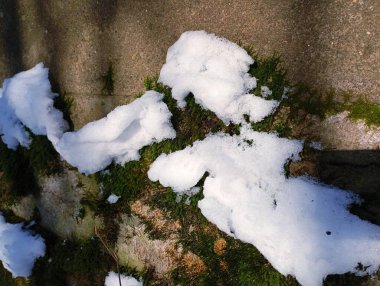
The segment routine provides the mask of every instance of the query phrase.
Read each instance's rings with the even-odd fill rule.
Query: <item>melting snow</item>
[[[58,95],[51,92],[51,86],[48,77],[48,69],[44,67],[42,63],[29,70],[17,74],[11,78],[5,80],[2,89],[0,89],[0,133],[4,142],[10,149],[16,149],[19,144],[27,148],[31,141],[29,133],[26,129],[27,127],[33,133],[37,135],[46,135],[53,144],[57,142],[69,125],[64,121],[62,112],[54,108],[53,98]]]
[[[250,116],[251,121],[259,121],[272,112],[278,106],[278,102],[266,100],[247,93],[252,89],[256,87],[256,79],[251,77],[248,72],[250,65],[254,62],[244,49],[235,44],[223,38],[218,37],[213,34],[209,34],[204,31],[192,31],[183,33],[177,42],[169,48],[165,64],[160,71],[159,81],[172,88],[172,95],[177,101],[179,107],[183,107],[186,105],[185,98],[191,92],[194,96],[195,100],[203,107],[212,111],[227,124],[231,121],[235,123],[243,122],[243,115],[246,114]]]
[[[206,218],[228,234],[256,246],[275,268],[285,275],[294,275],[302,285],[321,285],[323,280],[328,274],[354,271],[359,262],[369,267],[368,271],[375,271],[380,263],[380,227],[370,224],[349,213],[347,207],[358,200],[353,194],[331,187],[319,184],[307,178],[286,178],[283,167],[289,158],[297,159],[302,147],[301,142],[277,137],[275,134],[259,133],[243,126],[240,136],[231,136],[224,134],[210,135],[205,140],[195,142],[192,146],[168,155],[162,154],[151,166],[148,175],[151,180],[158,181],[164,186],[173,188],[175,192],[182,193],[192,188],[206,172],[210,173],[204,183],[204,198],[197,204]]]
[[[104,118],[89,123],[76,132],[66,132],[57,144],[56,148],[63,158],[72,165],[78,168],[80,172],[88,174],[94,173],[103,169],[114,161],[120,164],[133,160],[137,160],[140,158],[139,149],[154,142],[158,142],[164,139],[176,137],[170,121],[171,114],[165,103],[162,102],[163,95],[153,91],[148,91],[140,98],[127,105],[117,107]]]
[[[19,277],[17,276],[27,277],[31,275],[34,262],[38,257],[44,256],[45,252],[45,247],[44,240],[38,236],[33,236],[22,228],[22,224],[14,224],[6,223],[4,218],[0,213],[0,259],[4,267],[11,272],[13,277]]]
[[[142,286],[143,284],[131,276],[126,276],[121,274],[121,282],[122,286]],[[119,281],[118,274],[114,272],[109,272],[109,273],[105,280],[105,286],[118,286],[120,285]]]
[[[272,95],[272,91],[268,88],[270,87],[265,86],[261,86],[261,95],[265,98]]]
[[[154,142],[175,137],[175,131],[172,127],[170,120],[171,114],[166,105],[162,101],[163,95],[153,91],[148,91],[140,98],[127,105],[117,107],[104,118],[89,123],[76,132],[63,132],[68,126],[63,118],[63,114],[53,106],[53,99],[57,94],[52,93],[48,75],[48,70],[40,63],[30,70],[16,74],[15,76],[4,81],[3,87],[0,91],[0,133],[4,142],[10,149],[16,149],[19,144],[27,148],[31,141],[27,128],[36,135],[46,135],[63,158],[72,165],[78,168],[80,172],[90,174],[102,170],[114,161],[118,163],[123,164],[129,161],[139,159],[139,149]]]
[[[115,204],[120,198],[121,197],[114,194],[112,194],[107,198],[107,202],[110,204]]]

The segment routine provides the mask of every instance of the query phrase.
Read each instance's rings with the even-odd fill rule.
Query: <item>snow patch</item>
[[[222,133],[210,135],[203,140],[195,142],[192,146],[168,155],[161,154],[151,166],[147,176],[153,181],[159,181],[163,186],[170,187],[177,193],[183,193],[195,186],[206,172],[210,174],[204,182],[204,198],[197,204],[206,218],[227,234],[256,246],[275,268],[284,275],[293,275],[302,285],[311,286],[321,285],[325,276],[335,273],[340,274],[350,271],[354,272],[359,262],[368,267],[367,271],[374,272],[380,264],[380,227],[368,223],[349,213],[347,207],[359,199],[352,194],[332,187],[319,184],[306,177],[286,179],[283,166],[289,158],[297,159],[302,147],[302,142],[278,137],[274,134],[255,132],[244,126],[239,136],[230,136]]]
[[[110,204],[115,204],[120,198],[121,197],[114,194],[112,194],[107,198],[107,202]]]
[[[53,98],[58,95],[51,92],[51,87],[48,77],[48,69],[41,63],[29,70],[17,74],[11,78],[6,79],[0,92],[0,133],[4,142],[10,149],[16,149],[19,144],[25,147],[29,146],[31,142],[29,131],[37,135],[46,135],[60,155],[69,163],[78,168],[80,172],[91,174],[103,169],[114,161],[120,164],[139,159],[139,149],[152,143],[175,137],[175,131],[172,127],[170,120],[171,114],[166,105],[162,101],[163,95],[153,91],[148,91],[140,98],[127,105],[117,107],[104,118],[87,124],[76,132],[64,132],[68,126],[64,120],[62,112],[54,108]]]
[[[140,157],[138,150],[145,146],[169,138],[174,138],[176,134],[171,124],[170,120],[171,114],[165,103],[162,102],[163,95],[154,91],[148,91],[140,98],[127,105],[117,107],[104,118],[89,123],[76,132],[66,132],[55,147],[64,159],[80,171],[86,174],[92,174],[105,168],[114,161],[120,165],[132,160],[138,160]]]
[[[190,31],[182,34],[178,41],[169,48],[165,63],[160,72],[159,81],[172,88],[172,95],[177,101],[178,107],[186,107],[185,97],[190,93],[194,94],[195,101],[204,108],[212,111],[227,124],[231,121],[236,124],[244,121],[243,115],[246,114],[250,116],[251,121],[259,121],[273,112],[278,105],[277,101],[266,100],[247,93],[256,86],[256,79],[250,76],[248,72],[250,66],[254,61],[245,50],[234,43],[213,34],[209,34],[204,31]]]
[[[35,260],[39,257],[44,256],[45,252],[45,247],[44,240],[38,236],[34,236],[22,229],[22,224],[14,224],[6,223],[4,218],[0,213],[0,259],[4,267],[9,271],[10,271],[13,277],[27,277],[31,275],[32,270]]]
[[[270,87],[265,86],[261,86],[261,95],[265,98],[272,95],[272,91],[268,88]]]
[[[27,71],[21,72],[10,78],[5,80],[2,89],[0,89],[0,133],[5,144],[11,149],[16,149],[19,144],[27,148],[30,145],[31,141],[28,129],[35,135],[46,135],[53,144],[57,143],[59,139],[68,126],[63,117],[62,112],[54,108],[54,98],[58,95],[51,92],[51,86],[48,77],[48,69],[44,67],[41,62],[33,68]]]
[[[310,142],[309,146],[314,149],[317,150],[321,151],[322,149],[323,151],[323,145],[319,142],[314,141]]]
[[[126,276],[121,274],[121,282],[122,286],[142,286],[143,284],[131,276]],[[114,272],[109,272],[109,273],[105,280],[105,286],[120,286],[118,274]]]

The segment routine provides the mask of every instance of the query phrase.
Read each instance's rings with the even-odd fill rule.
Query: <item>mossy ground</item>
[[[141,160],[127,163],[123,166],[113,164],[104,172],[97,173],[96,177],[103,192],[103,196],[92,196],[91,192],[81,200],[84,206],[103,216],[105,228],[100,230],[100,234],[108,246],[113,247],[116,241],[121,214],[131,214],[131,204],[140,198],[147,204],[164,212],[168,218],[180,222],[179,242],[185,251],[190,251],[199,257],[204,263],[206,269],[194,275],[181,263],[171,274],[171,285],[299,285],[293,277],[285,277],[275,270],[254,246],[242,242],[226,235],[205,219],[196,205],[202,197],[202,186],[207,173],[198,184],[201,191],[190,199],[190,204],[185,203],[185,196],[178,202],[176,194],[169,188],[165,188],[147,179],[147,172],[152,162],[162,153],[170,153],[182,149],[196,141],[204,139],[207,134],[221,131],[230,134],[239,134],[239,125],[225,126],[212,112],[202,109],[190,94],[186,99],[187,105],[184,109],[177,108],[169,88],[157,83],[157,77],[145,79],[146,90],[154,90],[164,94],[164,100],[173,115],[172,123],[177,133],[176,138],[155,143],[140,150]],[[380,108],[365,101],[350,102],[351,96],[345,93],[343,102],[337,104],[334,92],[321,95],[302,86],[295,89],[284,98],[284,89],[290,85],[286,80],[286,74],[278,57],[257,58],[249,47],[248,52],[258,59],[249,72],[258,79],[258,87],[251,92],[261,97],[260,88],[264,85],[268,86],[273,92],[269,99],[282,99],[280,109],[260,122],[252,125],[255,130],[277,132],[280,136],[291,137],[290,121],[300,120],[297,114],[302,110],[309,114],[317,115],[322,119],[329,115],[348,109],[353,119],[364,119],[368,125],[380,125]],[[47,255],[36,262],[33,273],[27,283],[25,279],[12,279],[9,272],[0,268],[0,285],[67,285],[70,281],[80,286],[91,285],[103,285],[105,277],[110,270],[116,270],[114,261],[97,237],[92,237],[85,240],[63,240],[40,228],[47,245]],[[1,198],[9,202],[34,190],[38,192],[36,177],[39,173],[59,172],[61,167],[56,153],[45,137],[35,136],[29,150],[19,148],[15,151],[8,150],[4,144],[0,141],[0,169],[3,174],[0,179],[6,181],[11,187],[2,189]],[[326,280],[325,285],[357,285],[366,279],[347,274],[330,276]],[[149,268],[143,273],[138,273],[129,267],[121,267],[122,272],[145,277],[145,285],[162,285],[160,280],[154,275],[154,269]],[[146,220],[147,230],[152,239],[165,239],[168,234],[163,231],[158,231],[150,222]],[[104,92],[111,95],[113,91],[112,65],[104,77],[105,85]],[[222,253],[217,253],[213,247],[218,239],[226,240],[226,247]],[[106,204],[106,199],[112,192],[122,198],[114,205]],[[280,114],[283,107],[290,108],[290,117],[283,119]],[[62,106],[67,116],[69,112],[70,98]]]

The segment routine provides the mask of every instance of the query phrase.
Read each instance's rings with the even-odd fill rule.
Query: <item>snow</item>
[[[182,199],[184,195],[186,196],[185,203],[186,205],[190,205],[191,203],[191,197],[199,193],[200,189],[199,187],[194,187],[190,189],[183,192],[177,193],[176,200],[177,203],[181,202]]]
[[[322,149],[323,151],[323,147],[322,143],[314,141],[313,141],[311,142],[310,142],[309,146],[314,149],[317,150],[321,151]]]
[[[114,194],[112,194],[107,198],[107,202],[110,204],[115,204],[120,198],[121,197]]]
[[[380,264],[380,227],[370,224],[349,213],[347,207],[359,199],[352,194],[329,186],[319,184],[307,177],[286,178],[283,167],[289,158],[298,159],[298,154],[302,149],[302,142],[280,138],[273,134],[254,132],[244,125],[239,136],[232,136],[221,133],[209,136],[180,151],[160,155],[151,166],[147,176],[153,181],[159,181],[163,186],[170,187],[177,193],[183,193],[195,186],[206,172],[210,173],[204,183],[204,197],[198,204],[202,214],[224,232],[240,240],[255,245],[258,249],[278,271],[285,275],[293,275],[302,285],[311,286],[322,285],[323,280],[328,274],[354,272],[358,262],[370,267],[366,271],[375,272]]]
[[[172,88],[172,97],[177,100],[178,107],[185,107],[186,104],[185,99],[189,92],[193,94],[196,102],[204,108],[212,111],[227,124],[231,121],[235,123],[243,122],[244,114],[249,115],[251,121],[260,121],[266,116],[272,113],[278,105],[278,101],[270,101],[247,93],[252,89],[256,87],[256,79],[250,76],[248,72],[250,65],[254,62],[244,49],[235,44],[213,34],[209,34],[204,31],[190,31],[182,34],[178,41],[173,44],[169,49],[167,54],[166,61],[160,72],[159,81],[160,82]]]
[[[137,99],[130,104],[117,107],[104,118],[89,123],[76,132],[66,132],[55,147],[62,157],[73,166],[77,167],[80,172],[87,174],[92,174],[105,168],[114,161],[120,165],[132,160],[138,160],[140,157],[138,150],[145,146],[169,138],[174,138],[176,134],[171,124],[170,120],[171,114],[166,105],[162,101],[163,95],[154,91],[148,91],[142,97]]]
[[[121,274],[121,280],[122,286],[142,286],[143,284],[131,276],[126,276]],[[109,273],[105,280],[105,286],[118,286],[120,285],[119,282],[118,274],[114,272],[109,272]]]
[[[0,133],[4,142],[10,149],[16,149],[19,144],[25,147],[29,146],[31,141],[28,129],[33,133],[37,135],[47,135],[48,139],[55,145],[63,133],[68,127],[67,123],[64,121],[62,112],[54,108],[53,98],[58,95],[51,92],[51,86],[48,77],[48,69],[44,67],[41,62],[31,69],[17,74],[11,78],[4,80],[3,87],[0,91]]]
[[[22,229],[22,224],[14,224],[6,223],[4,218],[0,213],[0,259],[4,267],[11,273],[14,278],[19,276],[26,277],[30,277],[35,260],[39,257],[44,256],[45,252],[45,246],[44,241],[41,237],[32,235]]]
[[[272,95],[272,91],[268,88],[270,87],[265,86],[261,86],[261,95],[265,98]]]
[[[6,79],[0,92],[0,133],[4,142],[10,149],[16,149],[18,145],[28,147],[31,142],[29,131],[37,135],[46,135],[62,158],[72,165],[78,168],[80,172],[91,174],[103,169],[114,161],[120,164],[139,159],[139,149],[147,145],[169,138],[175,138],[175,131],[172,127],[170,120],[171,114],[167,107],[162,101],[163,95],[153,91],[148,91],[140,98],[127,105],[117,107],[104,118],[94,122],[89,123],[76,132],[64,132],[68,126],[63,118],[63,114],[53,106],[53,98],[58,95],[51,92],[51,87],[48,77],[48,69],[41,63],[29,70],[17,74],[11,78]]]

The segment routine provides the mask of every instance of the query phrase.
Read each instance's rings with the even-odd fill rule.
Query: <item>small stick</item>
[[[115,261],[117,268],[119,283],[120,286],[122,286],[120,273],[119,262],[117,254],[108,247],[105,241],[99,233],[95,225],[94,227],[94,232],[95,234],[99,239],[108,252]]]

